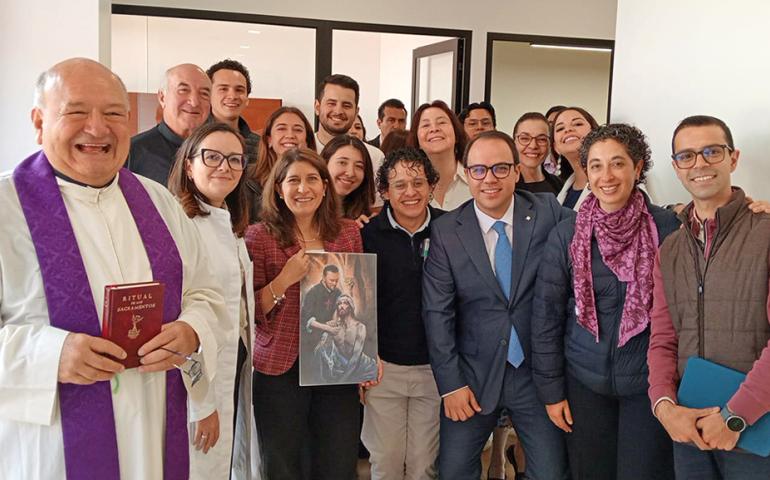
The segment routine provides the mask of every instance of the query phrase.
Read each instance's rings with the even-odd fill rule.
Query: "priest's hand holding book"
[[[190,325],[183,321],[178,320],[162,325],[160,334],[154,337],[139,349],[138,353],[141,358],[141,365],[138,370],[143,373],[165,371],[176,367],[185,360],[179,357],[188,357],[199,348],[199,340],[197,334]]]
[[[104,381],[111,380],[116,374],[125,371],[125,366],[109,357],[121,359],[126,359],[126,352],[116,344],[106,339],[85,334],[72,332],[68,334],[63,344],[59,360],[58,379],[59,383],[70,383],[84,385],[92,384],[98,381]]]

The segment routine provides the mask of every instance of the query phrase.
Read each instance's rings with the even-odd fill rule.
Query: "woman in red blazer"
[[[339,218],[339,203],[324,161],[312,149],[291,149],[275,164],[265,185],[262,201],[262,221],[249,227],[246,233],[246,243],[254,264],[254,286],[257,302],[255,319],[254,372],[253,386],[255,419],[259,438],[263,479],[275,480],[304,478],[346,480],[355,478],[357,455],[359,414],[357,389],[355,385],[300,387],[298,365],[300,300],[299,281],[308,273],[310,263],[305,251],[320,250],[331,252],[362,252],[362,242],[357,225],[352,221]]]

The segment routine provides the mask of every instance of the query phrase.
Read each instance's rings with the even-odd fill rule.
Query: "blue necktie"
[[[505,223],[501,221],[496,221],[492,228],[497,232],[498,236],[495,248],[495,273],[499,284],[505,295],[506,299],[510,300],[512,265],[512,248],[505,230]],[[520,366],[524,359],[524,353],[515,328],[512,324],[509,342],[507,360],[515,367]]]

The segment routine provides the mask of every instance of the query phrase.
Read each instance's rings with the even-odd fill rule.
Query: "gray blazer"
[[[562,219],[575,213],[560,206],[553,195],[516,191],[513,218],[513,254],[510,302],[506,298],[498,283],[488,257],[472,200],[444,215],[432,224],[429,253],[424,267],[423,284],[423,313],[430,360],[441,396],[466,385],[470,386],[485,415],[497,408],[503,384],[511,326],[515,327],[524,351],[526,366],[531,356],[530,339],[533,293],[538,267],[549,232]]]

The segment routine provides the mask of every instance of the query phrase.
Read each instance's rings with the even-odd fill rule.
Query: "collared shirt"
[[[704,252],[704,258],[708,258],[712,242],[718,226],[716,219],[717,218],[701,220],[697,215],[696,209],[692,207],[690,214],[689,223],[690,221],[690,229],[702,251]]]
[[[498,233],[493,229],[493,225],[498,221],[505,222],[505,232],[512,247],[513,229],[513,217],[514,201],[513,197],[507,210],[501,218],[496,219],[488,215],[479,209],[474,200],[474,208],[482,234],[485,246],[493,271],[495,267],[495,249],[498,238]]]
[[[431,206],[447,211],[453,210],[472,198],[468,184],[464,168],[460,162],[457,162],[457,168],[451,183],[445,192],[443,204],[439,204],[435,197],[431,202]]]
[[[386,209],[388,219],[391,225],[394,229],[398,229],[403,231],[411,237],[427,228],[431,220],[430,210],[426,207],[427,216],[425,222],[413,233],[410,232],[398,223],[393,216],[390,208]]]

